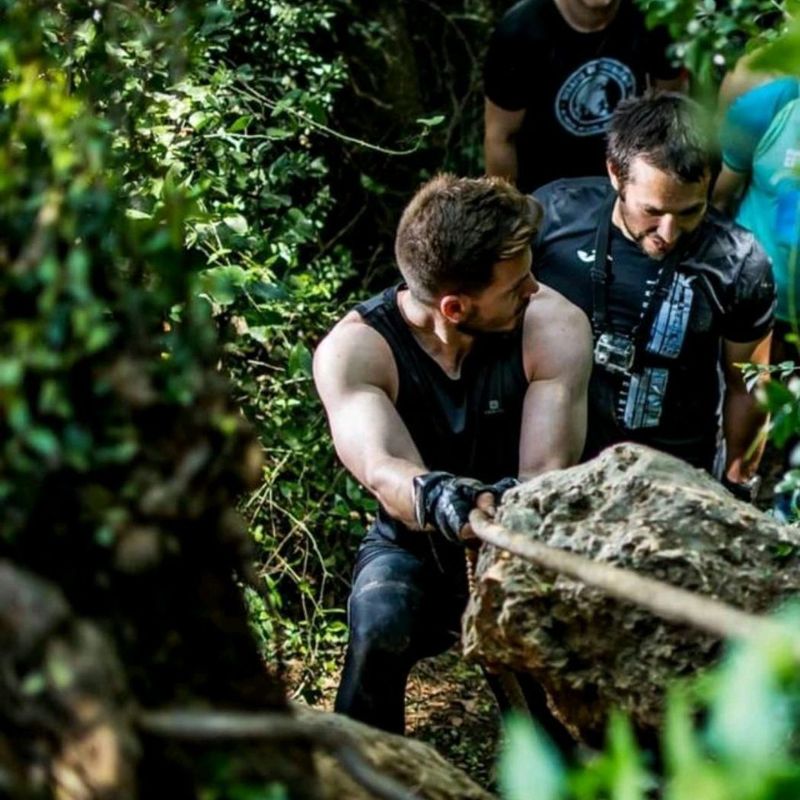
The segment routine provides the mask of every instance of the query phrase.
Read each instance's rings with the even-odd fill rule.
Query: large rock
[[[494,796],[485,791],[460,770],[442,758],[434,748],[422,742],[376,729],[338,714],[328,713],[297,705],[294,710],[299,719],[313,722],[336,734],[346,735],[359,749],[371,767],[379,773],[392,778],[421,800],[491,800]],[[356,783],[344,770],[339,762],[323,749],[316,749],[314,753],[314,765],[324,789],[324,800],[338,800],[343,797],[352,800],[373,800],[374,795]]]
[[[670,456],[643,447],[625,444],[611,448],[589,463],[541,476],[508,493],[497,520],[510,530],[525,533],[545,543],[638,572],[755,612],[767,611],[800,592],[800,533],[793,527],[781,525],[749,505],[737,501],[710,476]],[[476,569],[476,588],[464,618],[465,654],[494,668],[511,668],[532,673],[546,689],[553,711],[577,738],[594,745],[601,738],[609,711],[615,706],[627,712],[644,735],[659,725],[664,691],[674,677],[690,675],[716,661],[721,643],[707,635],[662,620],[645,611],[568,578],[548,572],[496,548],[483,547]]]

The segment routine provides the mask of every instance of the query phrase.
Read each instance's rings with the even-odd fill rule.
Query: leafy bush
[[[800,672],[798,666],[800,643],[795,633],[799,616],[794,612],[783,616],[784,632],[733,647],[721,666],[704,676],[676,684],[669,692],[661,741],[663,770],[655,771],[650,754],[641,751],[625,718],[615,715],[609,722],[606,751],[578,766],[567,769],[543,735],[524,720],[512,719],[507,724],[507,746],[501,760],[501,781],[505,800],[601,800],[640,800],[658,795],[669,800],[776,800],[800,796]]]
[[[767,0],[735,0],[731,2],[719,2],[715,0],[635,0],[645,13],[648,25],[666,25],[674,41],[673,56],[685,66],[697,85],[700,93],[708,95],[712,99],[720,76],[733,66],[744,53],[780,37],[789,18],[790,2]]]

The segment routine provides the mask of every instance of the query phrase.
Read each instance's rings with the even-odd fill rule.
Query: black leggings
[[[423,658],[442,653],[459,640],[462,616],[468,596],[463,550],[457,549],[442,566],[430,555],[421,556],[398,546],[371,531],[360,548],[354,573],[353,585],[348,604],[349,638],[344,667],[335,705],[335,711],[395,734],[404,732],[406,682],[412,666]],[[543,691],[529,675],[519,675],[520,686],[530,711],[560,748],[566,752],[574,743],[568,733],[550,714]],[[486,674],[502,712],[509,710],[509,703],[496,678]]]
[[[420,659],[442,653],[459,640],[460,619],[466,604],[467,590],[463,553],[443,570],[432,557],[423,557],[370,533],[359,550],[348,608],[349,638],[342,677],[335,704],[336,711],[387,731],[402,733],[404,729],[404,701],[407,678],[412,666]]]

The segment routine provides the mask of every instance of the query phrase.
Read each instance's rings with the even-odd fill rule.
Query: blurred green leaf
[[[563,767],[556,749],[540,730],[528,719],[520,715],[510,714],[504,721],[504,745],[500,755],[498,770],[503,800],[556,800],[563,797],[565,785]]]

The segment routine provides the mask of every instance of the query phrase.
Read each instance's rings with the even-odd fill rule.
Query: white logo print
[[[487,415],[492,415],[502,413],[503,409],[502,408],[499,400],[495,399],[490,399],[488,403],[488,408],[483,412]]]
[[[584,263],[593,263],[595,259],[595,250],[587,251],[582,249],[578,249],[577,254],[578,258]]]
[[[563,84],[556,97],[555,106],[556,117],[564,128],[576,136],[588,136],[602,133],[606,128],[612,113],[619,102],[635,93],[636,87],[635,77],[629,67],[616,59],[606,58],[599,58],[586,63],[570,75]]]

